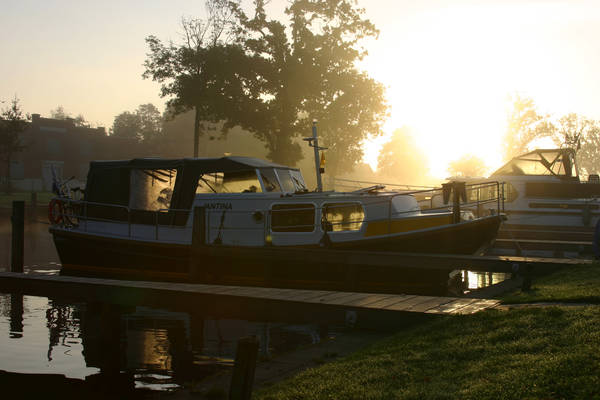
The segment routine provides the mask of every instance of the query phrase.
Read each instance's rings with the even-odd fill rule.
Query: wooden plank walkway
[[[287,304],[326,307],[347,310],[370,311],[382,311],[398,313],[419,313],[443,315],[454,314],[470,314],[497,306],[499,301],[485,299],[382,294],[272,288],[159,282],[117,280],[50,275],[0,272],[0,290],[17,291],[25,294],[73,296],[87,300],[111,301],[134,305],[147,302],[158,302],[162,299],[165,303],[172,304],[176,298],[189,305],[203,301],[207,301],[208,297],[219,300],[225,299],[240,304],[250,301],[260,301],[262,305]]]

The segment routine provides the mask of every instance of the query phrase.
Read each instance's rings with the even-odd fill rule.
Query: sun
[[[561,15],[561,8],[547,8],[540,21],[538,9],[510,4],[482,5],[473,3],[461,6],[434,9],[416,16],[404,26],[381,26],[381,43],[396,43],[394,48],[383,48],[377,41],[371,44],[369,57],[360,65],[372,76],[387,86],[387,96],[391,109],[391,117],[385,127],[387,138],[394,129],[407,125],[415,134],[415,141],[428,156],[431,177],[443,179],[448,176],[448,163],[468,153],[484,159],[490,173],[502,164],[502,139],[506,129],[507,114],[510,106],[510,95],[517,93],[540,93],[544,102],[549,105],[565,93],[557,86],[552,93],[547,90],[548,83],[555,80],[562,67],[559,61],[549,62],[549,55],[556,51],[557,44],[543,38],[554,18]],[[365,161],[372,166],[376,165],[377,153],[383,142],[379,139],[365,142]],[[511,29],[507,29],[506,22],[512,22]]]

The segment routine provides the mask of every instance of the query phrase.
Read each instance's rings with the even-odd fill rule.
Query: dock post
[[[11,272],[23,272],[24,256],[24,201],[12,201],[12,215],[11,219],[12,225],[12,236],[11,259]]]
[[[37,192],[31,192],[30,196],[31,200],[29,218],[30,221],[35,221],[35,220],[37,216]]]
[[[24,328],[23,319],[24,310],[23,305],[23,294],[14,292],[10,294],[11,299],[10,316],[10,338],[21,338],[23,335],[23,326]]]
[[[465,182],[458,182],[454,181],[452,185],[453,199],[453,223],[459,223],[461,218],[460,207],[461,196],[466,203],[466,189]]]
[[[192,237],[189,264],[189,273],[191,281],[198,281],[200,278],[201,269],[200,260],[202,256],[199,250],[201,247],[206,245],[206,207],[194,207],[193,212],[193,218]]]
[[[258,341],[255,336],[240,338],[237,343],[237,348],[235,361],[229,393],[229,400],[249,400],[251,397],[258,351]]]

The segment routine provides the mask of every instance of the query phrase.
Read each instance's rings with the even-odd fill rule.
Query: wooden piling
[[[17,293],[13,292],[10,296],[11,297],[10,320],[10,338],[21,338],[23,335],[23,316],[24,312],[23,301],[23,296],[21,293]]]
[[[191,253],[189,265],[189,273],[191,281],[197,281],[201,278],[202,270],[201,264],[203,264],[201,260],[203,256],[200,250],[201,247],[206,245],[206,207],[194,207],[193,216],[192,241],[191,246]]]
[[[12,236],[11,259],[11,272],[23,272],[24,256],[24,201],[12,201],[12,215],[11,219],[12,225]]]
[[[249,400],[251,396],[257,358],[259,343],[255,336],[240,338],[237,343],[237,347],[235,363],[233,371],[229,394],[229,400]]]
[[[462,197],[466,203],[466,189],[465,182],[452,182],[453,200],[453,223],[458,223],[461,221],[460,202]]]

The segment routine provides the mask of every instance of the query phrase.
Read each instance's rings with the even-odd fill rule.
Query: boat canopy
[[[503,176],[548,175],[578,180],[577,166],[575,160],[575,150],[568,148],[560,149],[538,149],[516,157],[494,172],[491,176]]]
[[[157,158],[141,158],[128,160],[106,161],[91,161],[84,200],[96,206],[96,211],[102,211],[98,217],[113,219],[123,219],[122,217],[114,218],[106,208],[97,205],[119,206],[125,209],[152,212],[167,210],[190,210],[195,194],[205,190],[216,193],[229,193],[283,191],[287,192],[300,190],[305,187],[302,175],[298,169],[254,158],[234,156],[236,157],[167,159]],[[181,217],[173,218],[176,224],[184,224],[187,217],[186,213]]]

